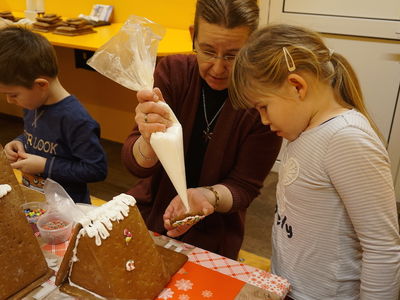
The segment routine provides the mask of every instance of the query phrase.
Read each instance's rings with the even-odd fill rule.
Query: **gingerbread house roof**
[[[0,263],[1,267],[0,278],[0,299],[19,299],[44,282],[53,275],[53,271],[49,269],[42,251],[29,223],[28,223],[20,205],[25,202],[24,195],[4,152],[0,144],[0,184],[8,184],[12,189],[4,196],[0,198],[0,210],[2,214],[0,221]]]
[[[156,246],[137,208],[135,200],[132,196],[121,194],[105,204],[90,211],[79,223],[74,229],[72,237],[56,278],[56,284],[61,285],[61,290],[69,294],[83,298],[98,297],[125,299],[154,299],[163,289],[172,275],[188,260],[186,255]]]

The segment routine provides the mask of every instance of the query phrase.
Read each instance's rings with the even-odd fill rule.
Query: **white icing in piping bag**
[[[150,143],[157,156],[164,168],[174,186],[184,205],[187,213],[190,211],[188,200],[185,170],[182,127],[170,107],[164,102],[157,102],[158,104],[163,105],[168,109],[173,125],[164,132],[153,132],[150,138]]]

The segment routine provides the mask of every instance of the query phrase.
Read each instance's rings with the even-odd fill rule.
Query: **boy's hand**
[[[43,157],[36,155],[30,154],[23,152],[25,153],[18,153],[18,155],[20,159],[17,161],[11,164],[12,168],[18,169],[25,173],[30,174],[36,174],[43,173],[45,168],[45,166],[47,159]]]
[[[5,145],[4,150],[6,156],[8,160],[12,163],[16,162],[20,158],[18,153],[25,153],[25,150],[23,145],[22,142],[15,140],[13,140]]]

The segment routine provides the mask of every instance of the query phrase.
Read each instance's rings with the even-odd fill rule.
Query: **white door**
[[[353,66],[359,78],[367,107],[387,142],[387,146],[392,165],[392,171],[395,181],[397,198],[400,202],[400,80],[400,0],[381,0],[377,6],[375,0],[356,0],[348,1],[342,0],[330,1],[306,0],[299,1],[293,0],[262,0],[260,4],[262,20],[261,24],[276,22],[282,22],[306,26],[322,33],[329,47],[345,56]]]
[[[328,0],[261,0],[262,7],[269,6],[268,22],[287,22],[294,23],[311,28],[323,33],[330,33],[359,36],[376,37],[390,39],[400,39],[400,0],[382,0],[378,2],[375,0]]]

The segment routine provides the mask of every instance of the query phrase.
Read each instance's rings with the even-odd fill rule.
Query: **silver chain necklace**
[[[214,122],[221,111],[225,103],[225,101],[222,105],[211,120],[209,123],[206,110],[205,97],[204,89],[202,89],[203,110],[207,127],[203,132],[204,139],[207,143],[212,137],[213,133],[214,132],[210,131],[210,128],[213,123]]]
[[[35,109],[34,114],[34,119],[32,123],[32,127],[36,127],[35,128],[37,127],[37,122],[42,115],[44,114],[45,110],[42,110],[39,114],[38,116],[37,113],[37,109]]]

